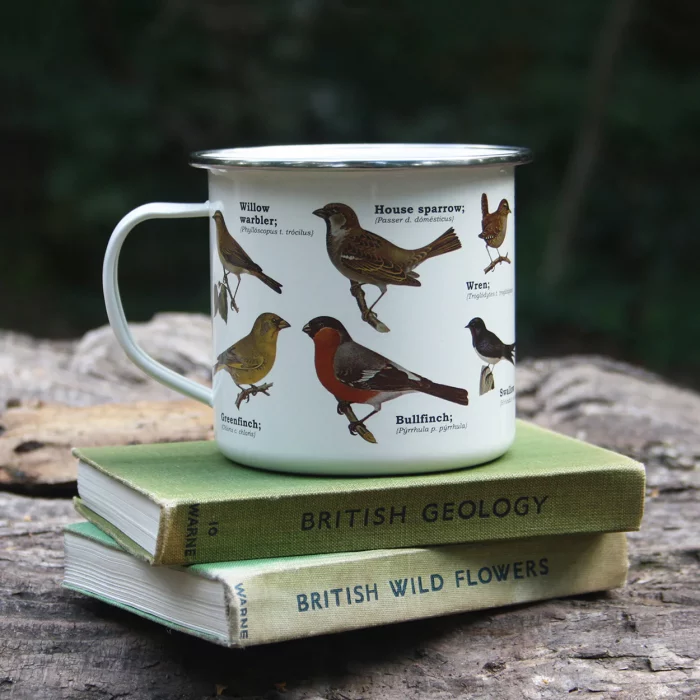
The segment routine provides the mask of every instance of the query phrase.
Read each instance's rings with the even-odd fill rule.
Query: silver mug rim
[[[191,154],[189,162],[193,167],[209,169],[242,169],[249,168],[272,169],[329,169],[356,170],[392,168],[477,167],[500,165],[514,166],[529,163],[534,158],[529,148],[501,145],[438,143],[381,143],[375,144],[361,143],[357,144],[316,144],[233,148],[196,151]]]

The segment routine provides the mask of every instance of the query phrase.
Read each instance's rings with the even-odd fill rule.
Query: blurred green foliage
[[[206,177],[187,166],[188,152],[199,148],[276,143],[388,141],[447,141],[530,145],[537,162],[518,171],[518,254],[519,356],[563,352],[604,352],[692,381],[700,368],[699,186],[700,136],[700,4],[678,0],[637,0],[620,35],[601,112],[591,174],[584,189],[559,282],[546,286],[542,268],[557,232],[553,230],[567,171],[590,102],[591,68],[612,1],[562,2],[558,0],[471,2],[388,0],[376,3],[326,0],[232,1],[65,0],[59,3],[13,3],[13,40],[0,45],[0,80],[6,100],[0,120],[4,148],[0,325],[44,336],[74,336],[105,321],[100,282],[102,255],[112,227],[127,210],[147,201],[196,201],[206,198]],[[122,274],[126,310],[133,320],[147,319],[158,309],[208,310],[206,237],[200,221],[143,226],[124,248]],[[168,239],[168,258],[160,256],[164,236]]]

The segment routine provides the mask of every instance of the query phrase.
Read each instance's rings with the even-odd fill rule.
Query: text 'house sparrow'
[[[361,305],[363,320],[384,333],[389,329],[376,319],[373,309],[386,293],[388,285],[421,287],[415,268],[429,259],[460,249],[461,244],[452,227],[430,244],[416,249],[401,248],[380,236],[362,228],[356,214],[352,208],[342,203],[331,203],[312,212],[326,221],[326,239],[327,251],[331,261],[338,270],[351,281],[351,291]],[[362,303],[359,295],[363,284],[373,284],[381,291],[379,296],[368,309],[362,293]]]
[[[345,406],[356,403],[368,404],[373,410],[361,420],[349,422],[350,434],[355,434],[360,426],[364,427],[366,421],[381,410],[383,403],[409,393],[420,392],[462,405],[468,405],[468,392],[464,389],[436,383],[404,368],[359,343],[354,342],[342,323],[333,317],[319,316],[310,321],[301,329],[312,338],[315,348],[315,369],[320,382],[335,398],[338,403],[338,412],[342,413]]]

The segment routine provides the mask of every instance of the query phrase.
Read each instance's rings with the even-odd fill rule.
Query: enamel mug
[[[109,321],[125,352],[143,371],[169,387],[212,406],[216,442],[222,453],[235,462],[268,470],[327,475],[387,475],[437,471],[481,464],[502,455],[513,442],[515,431],[515,228],[514,167],[532,159],[528,149],[479,145],[366,144],[263,147],[196,152],[190,165],[209,171],[209,201],[195,204],[151,203],[133,210],[114,229],[104,260],[103,283]],[[209,225],[213,330],[212,389],[186,379],[151,358],[137,345],[129,331],[118,291],[117,271],[120,248],[131,228],[149,218],[203,217]]]

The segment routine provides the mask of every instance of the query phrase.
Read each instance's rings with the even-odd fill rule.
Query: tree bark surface
[[[232,651],[164,628],[62,588],[62,526],[77,519],[67,498],[41,498],[0,491],[0,698],[42,700],[126,698],[130,700],[224,697],[284,700],[413,700],[419,698],[498,698],[504,700],[594,696],[636,700],[700,696],[700,435],[700,396],[626,365],[591,356],[524,362],[518,368],[518,410],[522,417],[631,455],[647,463],[648,495],[642,531],[629,534],[631,568],[627,586],[615,591]],[[16,405],[0,418],[9,436],[19,429],[11,411],[38,411],[37,400],[89,407],[117,399],[125,406],[134,400],[163,401],[178,396],[137,376],[123,361],[101,329],[91,337],[90,360],[78,352],[87,342],[53,344],[8,334],[0,337],[0,391]],[[170,332],[179,328],[186,350],[178,351],[177,331],[167,344],[170,363],[205,382],[209,371],[208,325],[201,318],[168,314]],[[38,465],[31,478],[44,495],[65,495],[72,482],[68,467],[59,480]],[[26,438],[50,443],[48,429],[39,422]],[[32,493],[26,481],[6,479],[0,487]],[[40,360],[62,371],[47,377],[34,369]],[[68,418],[57,454],[71,442],[71,424]],[[23,366],[27,376],[8,377],[7,368]],[[114,440],[120,433],[111,424],[105,439]],[[50,407],[54,429],[60,411]],[[93,437],[98,445],[100,430],[93,429]]]

